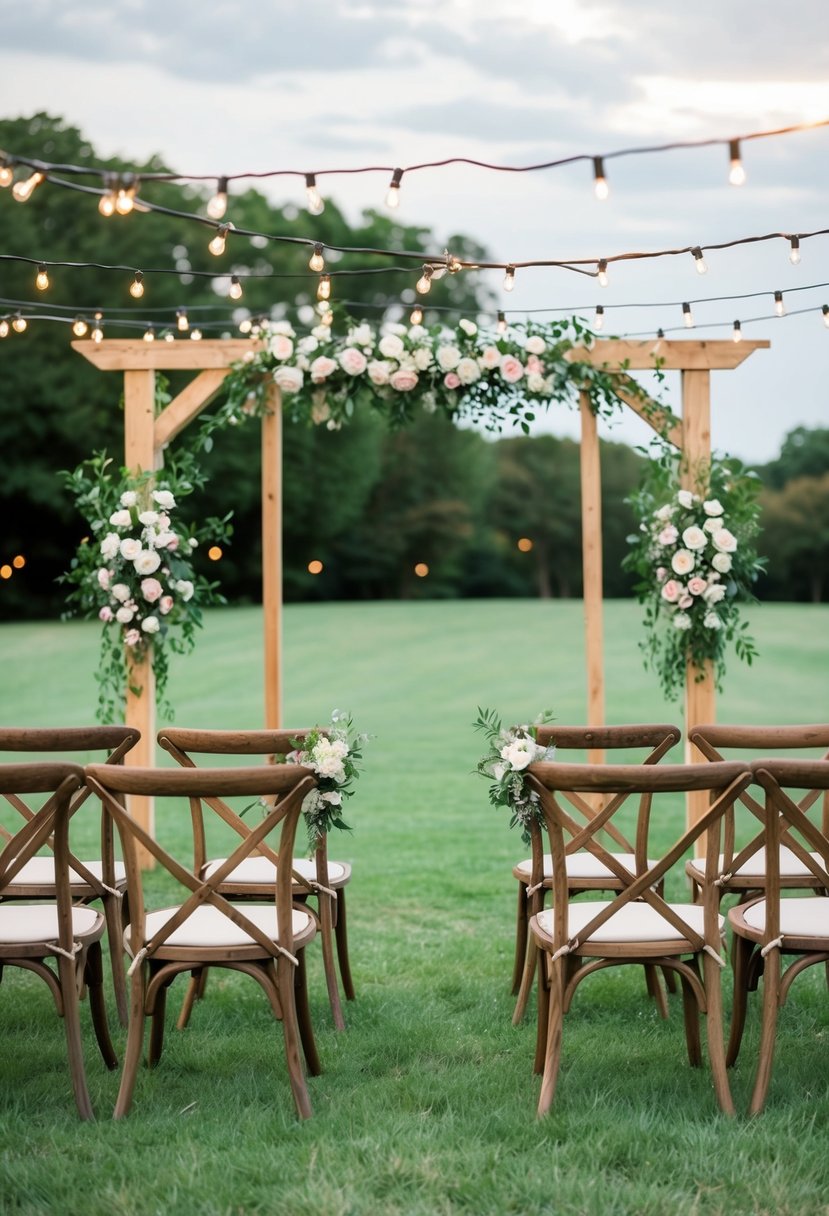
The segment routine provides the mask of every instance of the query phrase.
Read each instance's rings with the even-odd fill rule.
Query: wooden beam
[[[85,339],[72,341],[71,347],[102,371],[147,370],[200,370],[212,368],[229,368],[231,364],[242,360],[247,353],[262,350],[262,344],[248,339],[178,340],[171,343],[164,341],[145,342],[141,339],[105,339],[98,343]]]
[[[133,473],[154,470],[158,465],[154,437],[155,374],[152,370],[126,372],[124,378],[124,437],[125,467]]]
[[[615,339],[598,339],[589,347],[577,346],[568,351],[566,357],[572,361],[579,360],[598,366],[606,365],[613,370],[653,370],[657,361],[661,368],[677,370],[732,369],[738,366],[756,350],[770,348],[769,340],[743,340],[736,343],[732,340],[684,340],[650,339],[642,341]]]
[[[219,391],[229,372],[229,368],[214,368],[203,371],[194,379],[172,400],[155,420],[154,429],[154,441],[156,449],[163,449],[199,414]]]
[[[264,637],[265,725],[267,729],[279,729],[282,724],[282,669],[281,665],[282,611],[282,418],[280,390],[274,384],[269,393],[270,412],[262,418],[262,564]]]
[[[580,454],[581,476],[583,573],[583,592],[587,678],[587,720],[589,725],[603,725],[605,720],[603,641],[603,590],[602,567],[601,489],[600,456],[596,417],[591,408],[588,395],[583,392],[580,396],[581,434]],[[588,754],[590,763],[601,763],[604,759],[604,751],[593,749]]]
[[[661,436],[674,446],[682,449],[683,436],[681,420],[677,419],[669,423],[669,413],[648,395],[637,392],[633,388],[629,391],[622,386],[629,377],[621,377],[614,389],[616,395]]]

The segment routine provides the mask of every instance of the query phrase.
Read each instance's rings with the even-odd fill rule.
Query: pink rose
[[[144,578],[141,583],[141,591],[145,600],[151,603],[161,598],[163,590],[161,583],[156,578]]]
[[[527,360],[527,364],[526,365],[528,373],[543,373],[543,364],[537,355],[530,355]]]
[[[292,341],[285,335],[279,334],[271,338],[270,347],[271,352],[277,360],[282,361],[290,358],[293,353],[294,345]]]
[[[507,355],[501,360],[500,367],[500,371],[503,378],[507,383],[516,383],[524,376],[524,368],[521,362],[513,356]]]
[[[174,602],[173,597],[167,594],[166,596],[162,596],[159,602],[159,610],[162,615],[167,615],[172,609]]]
[[[99,611],[98,616],[101,621],[107,623],[112,621],[114,615],[112,609],[108,606],[103,606]]]
[[[354,347],[347,347],[339,354],[339,361],[340,365],[347,374],[354,376],[362,374],[366,370],[367,364],[366,354]]]
[[[141,642],[141,632],[137,629],[133,628],[126,632],[124,639],[125,646],[134,647]]]
[[[99,568],[97,572],[97,579],[100,587],[105,590],[109,588],[111,576],[111,572],[106,568]]]
[[[487,346],[481,353],[478,358],[480,366],[485,370],[491,370],[499,365],[501,357],[499,350],[493,346]]]
[[[679,601],[679,608],[684,610],[692,606],[694,601],[691,595],[685,594]]]
[[[337,370],[337,363],[332,359],[326,356],[320,356],[310,364],[310,372],[313,383],[320,383],[326,380],[331,374]]]
[[[656,576],[658,581],[663,582],[667,575],[667,569],[664,567],[658,567],[656,571]]]
[[[694,576],[689,580],[687,588],[690,595],[695,596],[700,595],[706,589],[707,583],[705,579],[699,576]]]
[[[680,584],[675,579],[671,579],[663,584],[661,591],[661,595],[663,599],[670,603],[675,603],[679,598],[682,589]]]
[[[659,532],[657,539],[659,544],[665,546],[672,544],[678,539],[678,529],[673,525],[668,525]]]
[[[415,371],[403,368],[400,368],[391,375],[389,382],[392,388],[397,391],[404,392],[412,391],[416,387],[419,377]]]
[[[459,376],[454,371],[450,371],[445,375],[443,383],[446,388],[450,390],[454,390],[460,387],[461,383]]]

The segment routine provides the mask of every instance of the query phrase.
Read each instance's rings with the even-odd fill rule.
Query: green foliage
[[[504,728],[500,716],[493,710],[478,707],[478,715],[472,727],[483,734],[487,743],[487,752],[478,762],[476,771],[490,782],[488,794],[491,806],[507,808],[510,812],[510,827],[521,825],[522,839],[529,846],[531,824],[544,822],[538,794],[526,781],[526,769],[530,764],[555,759],[555,745],[543,747],[537,743],[537,728],[554,720],[552,710],[541,711],[532,724]]]
[[[738,657],[750,665],[758,652],[739,607],[754,600],[752,588],[764,564],[755,547],[759,529],[758,478],[735,458],[713,459],[709,465],[694,470],[695,492],[680,488],[681,459],[668,445],[656,440],[640,489],[630,497],[639,520],[639,530],[628,538],[632,548],[624,565],[639,577],[635,592],[645,607],[646,640],[642,644],[646,667],[655,672],[667,696],[676,698],[685,686],[686,664],[691,663],[701,680],[707,663],[712,662],[718,688],[722,687],[727,646],[732,641]]]

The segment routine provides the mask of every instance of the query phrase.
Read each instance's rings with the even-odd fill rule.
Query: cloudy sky
[[[829,27],[825,0],[793,0],[784,9],[763,0],[459,0],[269,0],[257,5],[218,0],[86,0],[80,7],[53,0],[0,0],[2,114],[12,117],[46,109],[82,128],[101,154],[139,160],[157,152],[177,171],[194,174],[418,163],[457,156],[515,165],[679,140],[719,138],[829,118]],[[595,200],[589,162],[532,174],[497,174],[467,167],[414,173],[404,179],[400,218],[432,228],[438,239],[459,230],[484,241],[496,261],[593,257],[829,227],[829,127],[744,144],[745,186],[729,187],[724,147],[625,157],[607,164],[611,198]],[[681,301],[758,292],[758,298],[697,304],[694,311],[701,336],[727,338],[738,317],[748,338],[770,338],[772,348],[754,353],[740,369],[712,376],[715,445],[754,461],[772,457],[786,431],[799,424],[828,426],[829,338],[819,307],[829,300],[829,236],[804,241],[800,266],[789,265],[787,243],[779,240],[709,254],[709,274],[698,277],[689,255],[613,266],[609,287],[559,269],[519,273],[509,309],[580,309],[588,319],[599,302],[607,309],[606,333],[651,333],[681,325]],[[335,196],[350,215],[383,202],[388,178],[383,173],[336,179]],[[638,443],[646,436],[635,419],[617,424],[612,436]],[[811,309],[802,316],[772,317],[774,290],[782,290],[788,311]],[[279,202],[302,193],[289,179],[268,188]],[[572,419],[558,415],[549,424],[560,433],[574,433]],[[670,380],[671,401],[678,408],[678,385]]]

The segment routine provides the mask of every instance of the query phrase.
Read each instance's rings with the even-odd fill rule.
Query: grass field
[[[535,1121],[538,1080],[532,1076],[534,1014],[521,1029],[510,1026],[515,887],[510,870],[525,848],[487,801],[485,783],[472,773],[483,744],[471,728],[477,705],[496,707],[506,720],[526,720],[548,706],[562,723],[585,720],[582,608],[579,602],[457,601],[290,606],[285,617],[285,720],[298,726],[326,720],[333,707],[352,710],[359,729],[374,734],[349,819],[356,831],[331,841],[331,854],[355,864],[348,911],[357,1001],[346,1006],[347,1032],[332,1032],[318,956],[309,960],[312,1007],[325,1073],[309,1082],[315,1117],[302,1126],[295,1120],[282,1059],[281,1037],[258,988],[242,977],[214,978],[186,1033],[170,1030],[159,1069],[139,1076],[133,1112],[122,1124],[109,1121],[118,1079],[102,1070],[87,1023],[87,1072],[99,1122],[81,1126],[74,1115],[62,1034],[44,985],[18,971],[7,971],[0,988],[0,1213],[226,1213],[416,1214],[471,1213],[816,1213],[829,1211],[829,1166],[824,1143],[829,1114],[829,1008],[821,969],[799,980],[782,1018],[778,1056],[767,1111],[759,1120],[727,1120],[718,1113],[707,1071],[687,1068],[678,1001],[667,1024],[659,1022],[634,971],[602,972],[583,987],[565,1026],[563,1065],[556,1106],[548,1120]],[[774,605],[755,610],[752,623],[762,657],[752,670],[732,662],[719,720],[763,723],[829,721],[829,608]],[[0,722],[18,725],[83,724],[94,718],[97,628],[89,624],[0,626]],[[255,727],[262,724],[261,616],[255,608],[211,613],[194,656],[174,663],[169,691],[180,726]],[[640,666],[638,608],[625,601],[606,605],[607,720],[681,722],[680,709],[665,703]],[[753,1016],[732,1084],[739,1111],[747,1106],[758,1026]],[[187,821],[160,821],[159,832],[172,845],[186,839]]]

